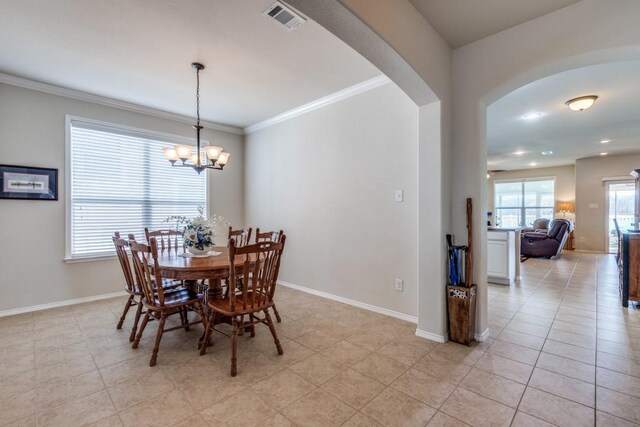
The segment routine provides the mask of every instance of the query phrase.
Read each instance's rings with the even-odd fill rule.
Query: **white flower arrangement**
[[[189,251],[194,254],[201,254],[209,251],[214,244],[213,240],[216,238],[216,230],[218,226],[223,225],[228,226],[229,222],[223,217],[215,214],[207,218],[204,217],[204,208],[200,206],[197,208],[198,216],[194,218],[188,218],[184,216],[171,216],[162,222],[176,222],[176,229],[183,225],[182,233],[184,244]]]

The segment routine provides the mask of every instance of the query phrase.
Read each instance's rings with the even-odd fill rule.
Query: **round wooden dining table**
[[[224,246],[215,246],[212,250],[221,253],[217,255],[202,257],[184,256],[184,252],[177,250],[164,250],[158,252],[157,264],[152,267],[159,270],[162,277],[167,279],[191,281],[193,283],[199,280],[208,280],[209,284],[209,297],[217,297],[222,295],[221,279],[225,279],[229,277],[229,271],[230,265],[228,248]],[[236,271],[240,274],[242,270],[245,259],[245,255],[236,255],[235,261]]]

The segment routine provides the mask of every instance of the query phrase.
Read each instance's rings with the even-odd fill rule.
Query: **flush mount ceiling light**
[[[526,153],[525,151],[517,151],[512,154],[517,155],[519,156],[522,155]]]
[[[530,166],[537,166],[537,163],[533,162],[528,165]]]
[[[599,156],[605,156],[609,153],[605,152],[603,152],[599,154],[601,155]]]
[[[199,76],[200,72],[205,69],[205,65],[195,62],[190,65],[196,70],[196,124],[192,126],[196,131],[196,149],[194,154],[193,147],[189,145],[177,145],[163,149],[165,158],[171,162],[172,166],[183,167],[191,167],[199,174],[206,169],[222,170],[228,161],[230,154],[223,151],[223,147],[213,146],[201,147],[200,135],[202,128],[200,118],[200,80]],[[175,163],[179,160],[183,163]]]
[[[587,96],[583,96],[571,99],[565,103],[572,111],[583,111],[591,107],[599,97],[595,95],[589,95]]]
[[[602,144],[606,144],[611,142],[611,140],[601,140],[600,143]]]
[[[546,156],[554,154],[553,153],[553,151],[542,151],[541,154]]]

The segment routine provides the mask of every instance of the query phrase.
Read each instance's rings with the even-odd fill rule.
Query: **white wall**
[[[474,218],[476,224],[484,224],[487,209],[486,168],[487,147],[486,138],[486,106],[515,89],[538,79],[566,70],[592,64],[640,57],[640,2],[636,0],[583,0],[578,3],[483,39],[454,51],[453,56],[453,194],[454,232],[462,235],[465,231],[464,201],[466,197],[473,197],[478,207]],[[486,227],[475,227],[474,248],[476,255],[475,276],[483,280],[486,276],[486,263],[484,253],[486,242]],[[486,296],[481,285],[479,299],[477,330],[483,330],[486,326]]]
[[[394,81],[419,107],[419,197],[418,222],[419,235],[418,260],[419,265],[418,288],[419,310],[417,335],[443,341],[447,333],[445,297],[446,271],[445,265],[446,255],[445,235],[451,229],[451,125],[452,121],[451,68],[451,51],[445,41],[407,0],[331,0],[320,2],[313,0],[289,0],[292,4],[340,38],[369,60]]]
[[[245,144],[246,224],[263,229],[283,229],[287,235],[287,245],[280,273],[280,280],[396,311],[411,316],[417,316],[417,258],[418,108],[399,88],[391,83],[247,135]],[[394,291],[394,278],[404,278],[404,292]],[[404,203],[394,202],[394,191],[404,189]]]
[[[532,178],[551,177],[555,178],[555,197],[556,203],[559,201],[568,201],[575,202],[576,198],[576,169],[574,165],[565,165],[565,166],[542,168],[530,169],[512,170],[493,174],[487,181],[487,203],[488,211],[495,211],[494,192],[494,184],[496,180],[514,180]],[[567,213],[565,218],[576,221],[574,213]],[[556,212],[556,217],[563,217],[560,212]]]
[[[91,103],[7,85],[0,83],[0,163],[53,168],[59,168],[59,201],[45,201],[0,200],[0,241],[4,242],[0,254],[0,291],[4,297],[0,301],[0,311],[104,294],[123,290],[123,279],[119,264],[114,260],[67,264],[63,261],[65,248],[65,194],[64,190],[65,132],[65,114],[69,114],[128,126],[191,137],[194,133],[190,125]],[[236,226],[243,226],[243,136],[206,129],[202,137],[221,146],[231,153],[230,164],[221,172],[212,173],[210,182],[211,210],[226,217]]]
[[[576,226],[575,233],[577,250],[603,252],[608,251],[606,235],[607,219],[607,188],[603,181],[604,177],[626,177],[633,179],[630,175],[631,170],[640,168],[640,154],[626,154],[628,155],[599,157],[580,159],[576,161]]]

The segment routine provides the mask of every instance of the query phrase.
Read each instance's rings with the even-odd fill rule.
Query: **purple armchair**
[[[561,219],[555,219],[549,224],[549,229],[546,233],[534,232],[524,233],[521,238],[521,255],[527,257],[544,257],[549,258],[560,255],[561,252],[572,228],[572,224],[569,220]]]

